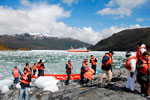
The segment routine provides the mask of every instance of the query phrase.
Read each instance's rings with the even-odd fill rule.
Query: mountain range
[[[71,48],[71,46],[75,48],[79,48],[85,46],[83,47],[87,47],[91,46],[91,44],[85,43],[81,41],[75,39],[67,38],[61,38],[49,36],[40,35],[34,34],[24,33],[24,34],[8,35],[0,35],[0,45],[1,43],[0,47],[1,50],[18,50],[18,49],[21,50],[66,50],[70,48]],[[5,46],[7,48],[4,48]],[[3,47],[2,49],[1,48],[2,47]]]
[[[39,33],[28,33],[12,35],[0,35],[0,50],[66,50],[72,47],[77,48],[83,47],[83,46],[93,51],[106,51],[110,50],[119,51],[136,51],[137,48],[136,43],[137,45],[137,41],[139,41],[146,45],[147,49],[150,50],[150,28],[138,28],[136,29],[129,29],[121,31],[117,33],[115,33],[111,36],[100,41],[95,45],[88,44],[78,40],[69,38],[61,38],[53,36],[45,35],[43,35]]]
[[[89,49],[95,51],[106,51],[110,50],[119,51],[136,51],[137,47],[137,41],[139,41],[144,44],[145,44],[148,50],[150,50],[150,28],[138,28],[136,29],[129,29],[121,31],[117,33],[115,33],[111,36],[100,41],[95,45],[90,47]]]

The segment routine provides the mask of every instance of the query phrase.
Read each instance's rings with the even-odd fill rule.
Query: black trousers
[[[84,84],[89,82],[89,79],[85,79],[85,77],[83,76],[85,72],[81,72],[80,74],[81,80],[80,79],[81,84]],[[85,80],[86,80],[86,81],[85,82]]]
[[[141,93],[147,95],[145,96],[150,96],[150,82],[149,81],[145,82],[147,81],[142,81],[141,84]]]
[[[67,75],[66,85],[67,84],[68,84],[70,79],[71,71],[66,71]]]
[[[36,71],[37,70],[33,70],[33,75],[35,75]]]
[[[92,65],[92,67],[91,68],[95,71],[94,76],[96,73],[96,65]]]

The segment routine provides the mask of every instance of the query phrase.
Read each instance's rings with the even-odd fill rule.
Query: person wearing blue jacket
[[[12,74],[14,78],[14,84],[20,83],[19,82],[19,74],[22,75],[20,70],[15,66],[12,72]]]
[[[71,72],[72,68],[72,64],[70,60],[68,60],[67,64],[66,62],[66,67],[67,79],[65,84],[68,85],[69,83]]]
[[[84,73],[88,71],[88,60],[86,59],[84,59],[83,63],[82,61],[81,74],[80,72],[81,81],[80,79],[81,84],[82,84],[86,83],[84,81],[85,79],[83,75],[84,75]],[[87,81],[88,83],[88,78]]]

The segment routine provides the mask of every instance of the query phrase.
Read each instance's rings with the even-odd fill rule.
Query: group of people
[[[150,60],[150,56],[146,49],[146,45],[139,42],[137,44],[138,49],[137,50],[136,55],[128,51],[127,50],[126,56],[127,60],[126,61],[125,68],[127,69],[128,75],[126,85],[126,91],[134,93],[135,81],[137,81],[141,86],[141,95],[143,96],[147,96],[145,97],[150,98]],[[38,77],[40,76],[44,76],[44,70],[45,68],[43,63],[41,59],[37,64],[37,66],[35,62],[32,68],[30,66],[27,62],[26,64],[22,75],[20,70],[16,67],[15,66],[12,73],[14,77],[14,82],[15,84],[19,82],[19,74],[21,75],[20,82],[21,88],[19,100],[22,100],[23,94],[25,90],[25,100],[28,100],[28,87],[30,86],[31,78],[35,78],[37,67],[38,69]],[[97,59],[96,59],[92,54],[89,62],[88,59],[84,59],[82,63],[80,77],[80,83],[83,84],[88,83],[92,78],[92,76],[96,74]],[[103,87],[103,80],[107,74],[108,78],[108,84],[106,85],[113,85],[111,81],[112,79],[112,74],[113,56],[114,52],[113,51],[109,51],[107,54],[106,52],[102,58],[102,63],[101,67],[102,71],[99,83],[99,87]],[[73,70],[72,64],[70,60],[68,60],[65,67],[66,67],[67,81],[66,79],[65,83],[67,86],[69,83],[71,72],[72,68]],[[88,67],[90,61],[91,65],[91,68]],[[33,69],[33,73],[32,75],[32,71]]]
[[[23,74],[21,74],[21,71],[16,67],[15,66],[12,72],[12,74],[14,78],[14,84],[15,84],[19,83],[19,73],[21,77],[20,76],[20,84],[21,88],[19,98],[19,100],[22,100],[24,92],[25,92],[25,100],[28,100],[28,92],[30,85],[31,79],[33,78],[37,78],[37,76],[39,77],[40,76],[44,76],[44,70],[45,68],[43,63],[41,59],[37,64],[36,66],[36,63],[34,63],[32,69],[29,64],[30,63],[26,63],[24,68],[23,70]],[[36,74],[37,68],[38,70],[38,75],[37,75]],[[32,72],[33,69],[33,74]]]
[[[126,91],[130,92],[134,92],[135,82],[136,80],[141,86],[141,96],[146,96],[144,97],[150,98],[150,57],[149,53],[146,49],[146,45],[141,43],[142,42],[137,42],[137,49],[138,47],[136,54],[137,55],[132,54],[131,52],[127,52],[126,55],[127,59],[126,64],[126,68],[128,72],[128,76],[126,86]]]
[[[84,59],[82,63],[81,71],[80,75],[81,81],[80,79],[81,84],[88,83],[89,79],[90,81],[92,77],[95,73],[96,75],[96,70],[97,60],[92,54],[91,56],[90,62],[91,64],[91,69],[89,69],[88,64],[89,63],[87,59]],[[69,83],[71,72],[72,68],[73,70],[72,64],[70,60],[68,60],[67,64],[66,62],[66,67],[67,79],[65,83],[67,86]]]
[[[128,75],[126,84],[125,88],[127,92],[135,93],[134,92],[135,84],[136,80],[141,86],[141,96],[146,96],[144,97],[150,98],[150,57],[149,53],[146,49],[146,45],[141,43],[142,42],[137,42],[137,50],[136,55],[132,53],[129,51],[126,52],[126,62],[125,67],[127,70]],[[102,71],[100,78],[99,87],[103,87],[103,80],[107,74],[108,78],[108,85],[112,86],[114,84],[111,82],[112,78],[112,74],[113,56],[114,52],[113,51],[109,51],[107,54],[106,52],[102,58],[102,63],[101,67]],[[89,73],[88,75],[90,75],[87,77],[86,73],[88,73],[88,71],[90,71],[92,72],[88,66],[88,60],[86,59],[82,62],[81,73],[80,72],[81,81],[80,79],[81,84],[88,83],[89,81],[89,80],[96,72],[97,59],[92,55],[91,56],[90,62],[92,66],[90,67],[93,69],[94,73],[92,74]],[[69,83],[71,71],[72,69],[72,65],[70,60],[69,60],[66,65],[66,72],[68,76],[68,78],[66,82],[66,86]],[[90,78],[89,77],[90,76],[91,76]]]

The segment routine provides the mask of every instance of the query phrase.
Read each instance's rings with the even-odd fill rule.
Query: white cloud
[[[77,3],[79,1],[77,0],[63,0],[62,2],[70,6],[73,4],[71,3]]]
[[[111,27],[107,29],[103,29],[102,31],[98,32],[94,31],[91,27],[77,28],[70,27],[65,24],[62,22],[57,22],[56,20],[60,18],[69,17],[71,16],[71,12],[67,11],[66,11],[58,5],[51,5],[43,4],[37,5],[35,4],[30,7],[32,9],[24,10],[16,10],[9,8],[5,8],[1,6],[0,7],[0,34],[7,34],[11,35],[19,33],[33,32],[38,33],[47,34],[55,36],[64,37],[68,37],[80,40],[88,43],[95,44],[99,41],[110,36],[114,33],[118,32],[124,29],[141,27],[138,25],[132,25],[128,27],[124,28],[119,28],[116,26],[111,26]]]
[[[122,31],[126,29],[132,29],[137,28],[141,28],[141,26],[137,24],[135,25],[130,25],[126,27],[122,27],[112,26],[109,28],[104,29],[98,34],[101,34],[102,39],[107,38],[111,36],[115,33]]]
[[[106,7],[108,7],[101,10],[97,11],[98,14],[103,15],[118,15],[122,17],[125,16],[131,16],[132,10],[132,9],[141,5],[145,3],[147,0],[127,0],[129,1],[125,0],[110,0],[108,4],[106,4]]]
[[[25,6],[31,6],[32,4],[27,0],[21,0],[21,4]]]
[[[137,17],[136,22],[138,22],[140,23],[144,21],[144,18],[138,18]]]

